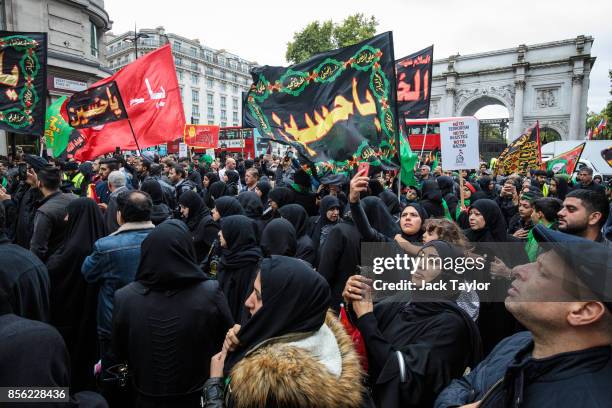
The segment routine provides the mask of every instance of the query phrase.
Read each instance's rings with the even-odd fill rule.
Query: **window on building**
[[[207,87],[209,88],[213,88],[214,84],[214,80],[210,78],[207,78]]]
[[[214,94],[210,93],[208,93],[207,96],[207,105],[210,106],[214,106]]]
[[[195,57],[197,56],[197,48],[195,47],[190,47],[190,54]]]
[[[184,103],[183,94],[183,87],[181,86],[179,86],[179,90],[181,98],[181,99]]]
[[[173,43],[173,47],[172,47],[174,51],[181,52],[181,44],[180,42],[175,40]]]
[[[237,110],[239,105],[238,104],[238,98],[232,98],[233,105],[233,109],[236,110]]]
[[[91,27],[90,32],[91,54],[93,56],[97,58],[98,56],[98,31],[96,25],[91,21],[90,20],[90,25]]]
[[[222,109],[221,112],[221,120],[227,120],[227,111]]]
[[[220,98],[220,102],[221,108],[226,108],[226,96],[221,96]]]
[[[197,85],[199,81],[199,75],[195,73],[192,73],[191,76],[191,80],[192,84],[193,84]]]
[[[198,66],[197,62],[193,61],[192,62],[191,66],[192,70],[197,71],[198,71]]]
[[[225,71],[221,70],[220,71],[220,76],[222,79],[226,79],[226,75]]]
[[[239,121],[238,120],[238,112],[234,111],[232,116],[232,120],[235,122]]]
[[[224,64],[225,66],[225,58],[222,56],[218,56],[218,64],[223,66]]]
[[[192,89],[192,102],[195,103],[199,103],[199,91],[194,89]]]
[[[214,119],[209,119],[208,122],[209,125],[214,125]]]
[[[195,104],[192,104],[192,116],[195,117],[199,117],[199,105]]]
[[[206,74],[209,75],[213,76],[214,74],[214,70],[210,67],[206,67]]]
[[[233,92],[236,93],[238,92],[238,87],[237,85],[233,85]]]
[[[210,62],[213,58],[212,57],[212,53],[209,51],[205,51],[204,56],[205,54],[205,59]]]
[[[226,127],[227,125],[228,124],[224,121],[221,121],[220,123],[220,127]]]
[[[178,66],[182,66],[182,58],[179,57],[175,57],[175,65]]]
[[[236,74],[233,75],[234,82],[238,82],[238,75]]]
[[[195,125],[199,124],[199,119],[194,117],[192,117],[191,120],[192,124],[197,124]]]
[[[212,107],[208,107],[208,109],[207,114],[208,118],[214,118],[214,109]]]
[[[183,72],[182,70],[178,70],[176,71],[178,80],[181,81],[183,80]]]
[[[226,84],[224,82],[220,82],[220,89],[223,91],[227,90],[226,89]]]

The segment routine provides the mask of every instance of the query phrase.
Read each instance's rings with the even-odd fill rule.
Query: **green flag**
[[[70,127],[61,115],[60,112],[61,107],[67,97],[66,96],[62,96],[48,107],[46,113],[45,132],[46,146],[52,150],[52,157],[58,157],[65,151],[74,128]]]
[[[409,186],[414,186],[418,185],[417,181],[414,174],[414,167],[418,159],[417,154],[412,152],[411,148],[408,142],[402,134],[400,137],[400,147],[401,169],[401,181],[404,185]]]

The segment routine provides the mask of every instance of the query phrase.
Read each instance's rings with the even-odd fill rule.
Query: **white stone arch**
[[[473,116],[477,111],[486,106],[496,105],[505,107],[508,111],[510,119],[512,114],[512,102],[505,99],[501,96],[492,93],[484,92],[486,93],[481,92],[463,101],[456,109],[458,116]]]

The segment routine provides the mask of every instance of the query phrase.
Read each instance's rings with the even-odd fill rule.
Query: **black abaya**
[[[212,245],[218,234],[219,228],[217,223],[215,223],[208,209],[199,195],[192,191],[187,191],[180,196],[179,204],[190,209],[187,219],[184,220],[190,230],[193,240],[196,252],[197,263],[201,262],[209,252]]]
[[[91,366],[97,361],[96,317],[98,288],[87,283],[81,273],[82,264],[85,258],[92,253],[94,244],[99,239],[105,236],[104,220],[96,203],[91,199],[82,197],[71,202],[67,207],[68,225],[64,242],[58,251],[48,259],[47,264],[50,280],[50,299],[51,321],[63,337],[70,356],[72,380],[72,388],[77,391],[96,388]]]

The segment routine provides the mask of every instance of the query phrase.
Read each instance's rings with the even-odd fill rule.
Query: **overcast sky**
[[[265,65],[286,65],[285,57],[286,43],[292,39],[294,33],[312,21],[331,19],[338,22],[351,14],[359,12],[376,17],[379,22],[378,32],[393,31],[395,52],[397,58],[434,44],[434,59],[443,58],[455,53],[468,54],[514,47],[520,44],[531,44],[573,38],[580,34],[593,36],[595,40],[591,54],[598,57],[592,72],[588,104],[589,110],[600,111],[610,99],[610,83],[607,72],[612,68],[612,0],[503,0],[402,0],[310,0],[298,2],[271,0],[250,1],[246,0],[105,0],[105,7],[113,23],[113,33],[120,33],[133,29],[135,23],[141,28],[153,28],[162,24],[167,31],[191,38],[198,38],[202,43],[215,48],[223,48],[244,58]]]

